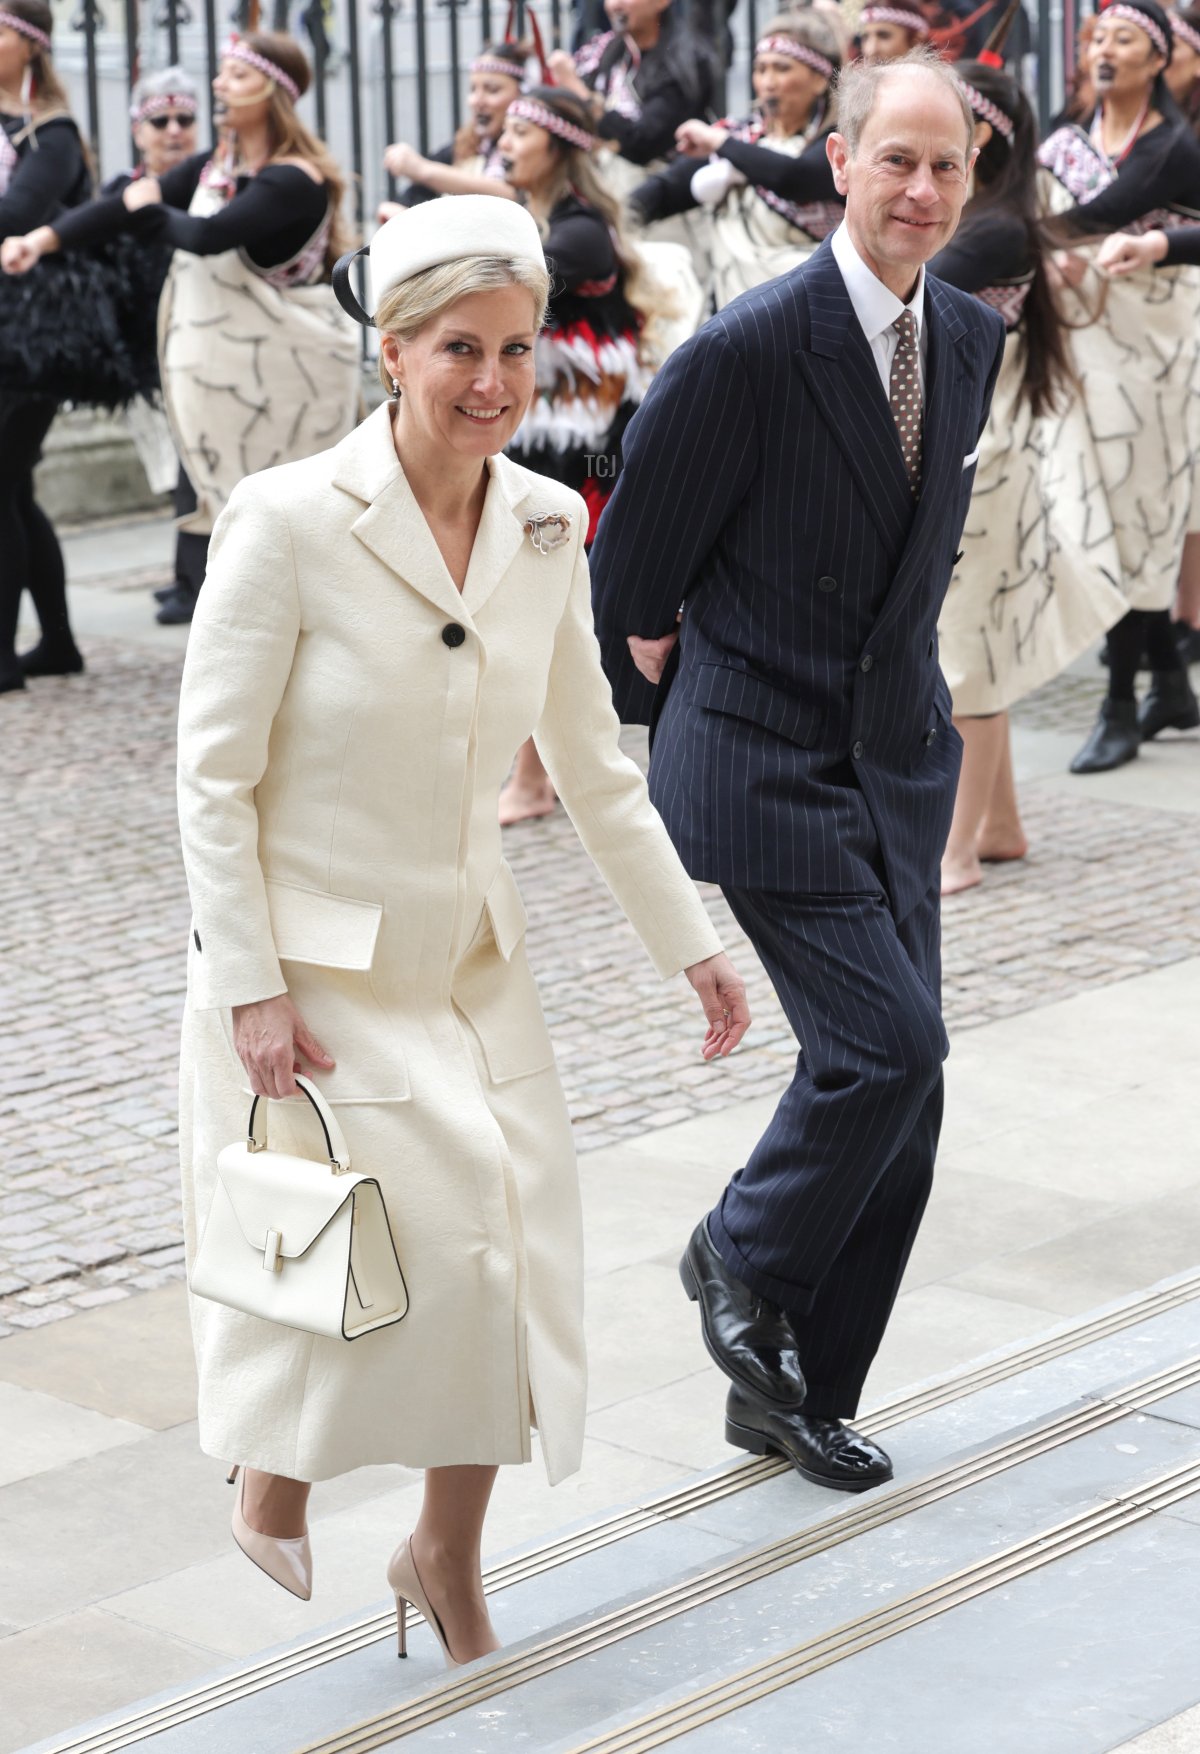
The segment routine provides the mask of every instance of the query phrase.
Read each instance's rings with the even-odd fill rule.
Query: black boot
[[[23,671],[18,667],[0,669],[0,694],[25,689],[25,677]]]
[[[1187,673],[1182,669],[1178,671],[1153,672],[1151,685],[1138,710],[1137,721],[1142,741],[1151,740],[1163,730],[1169,728],[1184,731],[1200,727],[1200,703],[1191,688]]]
[[[196,595],[178,584],[173,591],[164,599],[155,616],[156,622],[163,625],[184,625],[192,621],[196,604]]]
[[[44,637],[33,649],[19,656],[18,662],[24,675],[28,677],[64,676],[83,673],[85,667],[84,658],[72,641],[66,646],[54,647]]]
[[[1184,622],[1172,622],[1172,630],[1175,641],[1185,665],[1200,663],[1200,629],[1196,629]]]
[[[172,597],[178,588],[179,582],[174,579],[170,584],[154,589],[153,596],[156,602],[160,604]]]
[[[1070,763],[1070,772],[1077,774],[1108,771],[1126,763],[1137,756],[1141,740],[1136,702],[1105,699],[1102,703],[1097,721],[1086,743]]]

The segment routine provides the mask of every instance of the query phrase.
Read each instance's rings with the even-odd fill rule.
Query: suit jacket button
[[[200,936],[197,929],[193,927],[193,936],[195,945],[197,952],[202,952],[202,948]]]
[[[854,759],[859,760],[865,755],[865,744],[860,740],[856,740],[852,747],[851,753]]]
[[[441,636],[445,644],[450,648],[457,648],[465,642],[467,636],[464,628],[456,623],[451,623],[444,628]]]
[[[864,655],[860,662],[860,671],[864,674],[869,673],[873,666],[875,661],[872,655],[868,653]]]
[[[936,726],[927,733],[924,740],[927,747],[933,744],[936,736]]]
[[[827,575],[819,578],[817,584],[819,590],[826,593],[833,592],[838,588],[836,579]]]
[[[935,641],[932,637],[929,642],[928,651],[928,657],[933,658],[935,651]]]

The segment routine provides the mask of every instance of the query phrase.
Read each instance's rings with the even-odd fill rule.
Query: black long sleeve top
[[[68,116],[50,118],[16,144],[17,163],[13,168],[7,191],[0,198],[0,237],[19,236],[53,220],[60,212],[87,200],[92,185],[77,126]],[[0,114],[0,124],[11,141],[16,141],[27,127],[26,118]]]
[[[764,188],[797,205],[840,201],[825,150],[826,133],[818,136],[796,157],[755,143],[727,139],[717,154],[729,160],[753,185]],[[663,170],[651,176],[634,190],[628,199],[644,225],[693,209],[698,205],[691,192],[691,180],[705,160],[680,156]]]
[[[1120,230],[1160,208],[1175,208],[1200,212],[1200,143],[1186,123],[1165,121],[1140,137],[1119,167],[1116,180],[1086,203],[1078,204],[1055,216],[1048,224],[1053,233],[1070,237],[1097,236]]]
[[[1191,225],[1174,228],[1166,232],[1168,243],[1167,255],[1160,266],[1181,265],[1200,265],[1200,225]]]
[[[162,201],[129,213],[120,195],[102,198],[72,213],[54,227],[64,250],[88,244],[128,231],[140,240],[182,249],[198,255],[215,255],[241,248],[259,268],[272,268],[288,261],[300,251],[316,231],[328,209],[328,189],[295,165],[266,164],[256,175],[238,177],[234,194],[224,208],[210,217],[193,216],[186,212],[199,183],[200,173],[210,155],[202,152],[189,158],[161,178]]]
[[[1017,213],[985,205],[974,212],[968,207],[958,230],[950,242],[929,261],[927,269],[930,273],[963,291],[974,294],[985,288],[1021,280],[1035,267],[1026,224]]]

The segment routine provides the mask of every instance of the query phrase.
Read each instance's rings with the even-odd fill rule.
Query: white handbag
[[[247,1138],[223,1148],[217,1160],[217,1186],[188,1281],[193,1294],[272,1322],[335,1339],[354,1339],[405,1317],[408,1296],[379,1183],[368,1175],[352,1174],[344,1136],[330,1107],[310,1080],[298,1075],[296,1081],[318,1116],[326,1141],[326,1163],[268,1149],[265,1120],[262,1144],[254,1136],[259,1097],[251,1105]]]

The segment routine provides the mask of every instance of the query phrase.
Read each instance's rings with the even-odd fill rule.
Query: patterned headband
[[[131,123],[135,126],[143,121],[162,114],[168,114],[177,109],[181,108],[194,114],[198,104],[198,98],[194,95],[181,92],[169,92],[148,97],[137,105],[131,105],[130,113]]]
[[[1170,20],[1172,35],[1188,45],[1200,55],[1200,32],[1186,21],[1177,16],[1172,14]]]
[[[0,10],[0,26],[6,26],[29,39],[48,54],[52,48],[51,37],[46,33],[28,21],[5,10]]]
[[[480,74],[494,74],[510,78],[520,83],[523,71],[519,63],[484,54],[477,57],[470,63],[470,72]]]
[[[1011,145],[1015,131],[1014,122],[1000,107],[955,73],[955,84],[977,117],[988,123]]]
[[[561,117],[546,105],[533,98],[519,97],[508,106],[506,117],[528,120],[581,150],[591,151],[597,142],[594,135]]]
[[[808,47],[794,38],[780,35],[772,35],[759,40],[755,47],[755,58],[759,55],[776,54],[802,62],[826,78],[832,78],[836,70],[834,64],[817,51]]]
[[[300,94],[298,85],[278,64],[253,50],[243,40],[233,38],[224,46],[221,58],[238,60],[255,68],[286,93],[294,104],[299,100]]]
[[[930,26],[927,20],[917,12],[885,5],[867,5],[859,15],[859,26],[871,23],[892,23],[922,36],[930,35]]]
[[[1148,36],[1158,53],[1166,60],[1170,60],[1170,46],[1166,37],[1156,21],[1134,4],[1125,3],[1125,0],[1117,0],[1119,2],[1107,5],[1099,16],[1105,18],[1119,18],[1138,27]]]

